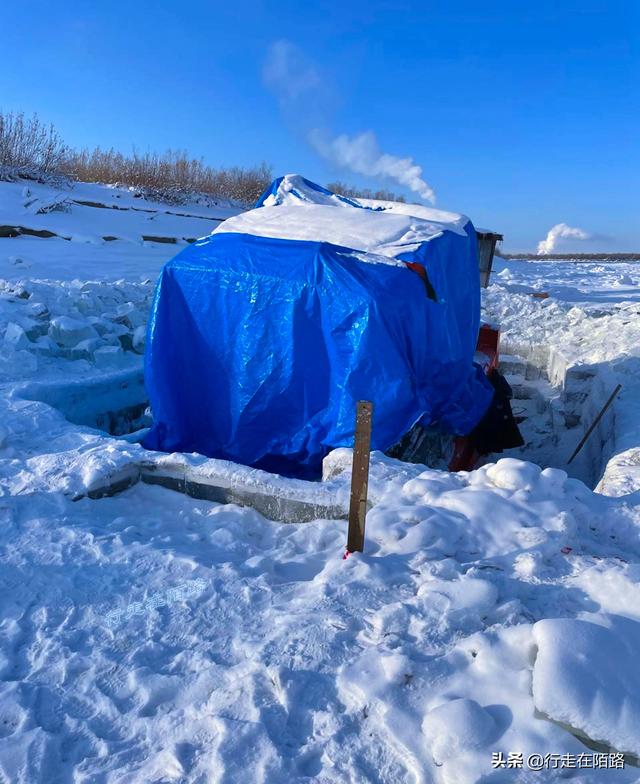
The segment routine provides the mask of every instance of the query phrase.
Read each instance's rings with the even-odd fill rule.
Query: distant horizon
[[[190,155],[189,150],[167,150],[162,153],[152,150],[141,152],[134,147],[130,154],[107,145],[99,145],[93,149],[87,148],[76,149],[66,146],[65,140],[60,137],[59,144],[66,147],[64,156],[66,164],[79,159],[83,161],[91,160],[91,152],[98,153],[99,174],[103,173],[105,166],[105,158],[109,159],[111,167],[118,155],[124,155],[124,161],[118,164],[118,172],[110,179],[95,179],[95,170],[88,171],[88,176],[83,176],[83,165],[78,172],[73,164],[73,179],[79,182],[101,183],[105,185],[123,185],[127,187],[140,187],[137,182],[118,177],[122,170],[129,166],[138,172],[138,161],[129,159],[129,155],[141,155],[143,163],[146,155],[157,156],[160,163],[172,165],[178,155],[178,165],[185,164],[191,159],[199,160]],[[496,254],[507,260],[523,259],[530,260],[601,260],[608,261],[625,260],[640,261],[640,250],[623,251],[607,248],[597,251],[555,249],[553,245],[559,238],[584,234],[581,230],[569,227],[565,224],[557,224],[548,232],[546,240],[538,242],[538,250],[524,249],[520,250],[496,248]],[[406,196],[400,188],[387,190],[380,186],[377,192],[372,185],[354,186],[355,179],[347,171],[342,178],[333,182],[320,182],[316,184],[352,198],[398,200],[408,204],[420,205],[420,201],[411,191]],[[57,134],[57,129],[36,111],[30,116],[20,112],[4,114],[5,119],[22,115],[25,121],[26,132],[28,136],[30,125],[42,128],[48,126]],[[243,168],[239,175],[257,174],[262,167],[264,177],[267,173],[264,163]],[[255,193],[259,195],[269,183],[285,175],[274,172],[271,167],[270,181],[265,180]],[[222,199],[231,198],[221,191],[205,190],[201,192]],[[217,171],[226,179],[236,167],[221,166]],[[494,231],[500,236],[499,229],[494,226],[490,229],[477,228],[479,232]],[[242,201],[249,209],[257,197],[253,196],[252,202]],[[66,177],[69,170],[62,169],[58,172]],[[176,188],[175,181],[171,178],[169,187]],[[586,235],[577,237],[581,240],[594,238]],[[200,165],[201,176],[207,164]],[[608,238],[600,235],[599,240],[605,242]],[[4,117],[0,105],[0,122]],[[428,205],[438,210],[438,205]],[[552,247],[547,247],[552,237]],[[25,180],[31,179],[31,175],[26,175]],[[170,173],[164,179],[172,177]]]
[[[541,254],[524,251],[514,251],[504,252],[496,250],[496,255],[508,260],[522,259],[529,260],[579,260],[626,261],[640,261],[640,251],[634,252],[621,252],[581,253],[577,252]]]

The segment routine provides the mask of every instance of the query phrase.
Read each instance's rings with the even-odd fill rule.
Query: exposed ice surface
[[[469,473],[451,474],[372,455],[365,553],[343,558],[347,523],[335,519],[290,526],[268,520],[251,509],[212,503],[140,483],[112,497],[92,501],[85,493],[102,477],[120,475],[141,459],[141,447],[74,421],[139,389],[141,348],[155,272],[177,249],[123,242],[134,254],[123,264],[112,265],[103,245],[20,237],[0,239],[0,782],[66,782],[149,784],[221,782],[444,782],[456,784],[571,780],[584,784],[639,781],[633,757],[640,753],[637,653],[640,642],[640,555],[638,371],[640,336],[637,264],[497,263],[497,276],[484,294],[485,316],[502,324],[505,346],[552,346],[571,366],[594,366],[606,390],[620,379],[624,389],[616,403],[613,451],[598,493],[556,469],[505,457]],[[625,770],[558,768],[535,772],[526,769],[528,754],[591,755],[594,747],[631,754]],[[325,483],[296,483],[296,493],[348,495],[350,451],[338,450],[327,459]],[[226,478],[261,484],[263,473],[217,461]],[[492,753],[522,753],[524,768],[494,769]],[[197,456],[164,456],[163,462],[207,470]],[[110,216],[109,233],[116,234],[122,210],[100,210]],[[89,185],[93,201],[108,200],[108,189]],[[48,212],[43,218],[73,221],[72,212]],[[534,299],[533,290],[550,292],[549,299]],[[90,234],[82,220],[71,231]],[[6,260],[25,256],[31,267]],[[294,480],[277,479],[286,493]]]

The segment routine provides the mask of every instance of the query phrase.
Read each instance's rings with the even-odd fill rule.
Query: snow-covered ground
[[[0,222],[73,238],[0,237],[0,782],[152,784],[222,782],[429,782],[638,781],[640,749],[640,539],[640,265],[496,261],[492,286],[483,294],[485,319],[501,323],[505,369],[538,406],[524,406],[533,447],[468,473],[449,474],[372,455],[366,552],[343,559],[346,522],[332,518],[294,525],[269,520],[250,508],[212,503],[141,482],[111,497],[87,497],[104,479],[132,475],[148,456],[138,445],[103,432],[119,428],[118,412],[143,410],[142,359],[144,328],[156,273],[179,247],[140,239],[147,235],[184,239],[213,231],[221,214],[151,204],[158,214],[75,205],[37,216],[25,204],[34,192],[43,203],[57,196],[40,186],[0,183]],[[328,497],[343,505],[348,493],[349,451],[339,450],[327,459],[327,481],[313,485],[190,457],[194,472],[214,471],[257,487],[278,481],[283,491],[326,506]],[[566,467],[567,458],[599,407],[618,382],[623,389],[582,459]],[[116,189],[78,184],[66,197],[108,204]],[[167,211],[199,214],[199,218],[165,215]],[[535,457],[543,467],[518,458]]]
[[[186,242],[210,233],[221,221],[238,213],[238,209],[225,203],[206,205],[196,203],[176,206],[149,201],[135,196],[128,189],[76,182],[72,187],[54,187],[30,181],[0,182],[0,277],[8,280],[42,278],[57,280],[112,280],[123,277],[133,280],[154,279],[163,263],[178,251]],[[6,238],[8,228],[56,235],[47,238],[25,233],[16,238]],[[146,239],[150,237],[161,239],[157,241]],[[9,243],[4,239],[19,239]]]

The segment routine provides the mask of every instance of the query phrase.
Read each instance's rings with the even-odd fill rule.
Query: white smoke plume
[[[390,179],[418,194],[423,199],[435,204],[435,192],[422,176],[422,169],[411,157],[402,158],[383,152],[379,147],[374,131],[367,131],[351,137],[343,134],[328,140],[319,130],[313,130],[310,135],[311,143],[321,155],[339,167],[363,175],[375,178]]]
[[[278,40],[271,45],[263,68],[263,78],[266,85],[279,97],[281,101],[290,103],[295,101],[305,94],[319,90],[322,86],[321,76],[299,48],[287,40]]]
[[[367,131],[350,137],[344,133],[333,138],[317,130],[318,126],[324,126],[330,105],[336,101],[332,88],[302,50],[290,41],[282,39],[274,42],[269,48],[262,74],[265,85],[276,95],[289,120],[303,132],[312,146],[318,153],[338,167],[368,177],[394,181],[416,193],[425,200],[435,204],[435,192],[422,176],[422,168],[409,157],[403,158],[383,152],[379,147],[374,131]],[[309,128],[317,128],[309,133]]]
[[[547,255],[551,253],[555,250],[559,240],[563,238],[572,238],[582,240],[590,239],[591,235],[579,228],[571,227],[564,223],[560,223],[553,226],[549,231],[545,239],[538,243],[537,250],[537,255]]]

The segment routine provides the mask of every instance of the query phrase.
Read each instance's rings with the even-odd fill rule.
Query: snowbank
[[[533,695],[536,708],[550,718],[571,728],[582,736],[640,757],[640,674],[637,667],[637,656],[640,649],[640,623],[629,618],[600,616],[598,624],[577,620],[544,620],[534,624],[533,637],[538,649],[533,674]]]
[[[238,208],[225,204],[206,206],[196,203],[176,207],[135,197],[129,189],[78,182],[67,188],[58,188],[29,181],[0,182],[0,278],[13,281],[36,278],[56,280],[116,279],[122,277],[137,280],[156,277],[164,262],[175,255],[176,247],[208,234],[224,219],[239,212]]]
[[[501,324],[501,353],[518,355],[542,370],[561,395],[563,416],[569,415],[571,427],[579,422],[580,427],[566,433],[566,438],[543,457],[552,465],[564,465],[586,428],[595,418],[618,383],[622,384],[622,391],[591,437],[571,470],[604,493],[621,496],[640,490],[640,473],[637,468],[640,433],[640,375],[640,263],[534,262],[497,260],[494,266],[493,285],[483,292],[483,312],[487,318]],[[547,299],[534,299],[533,292],[548,292]]]

